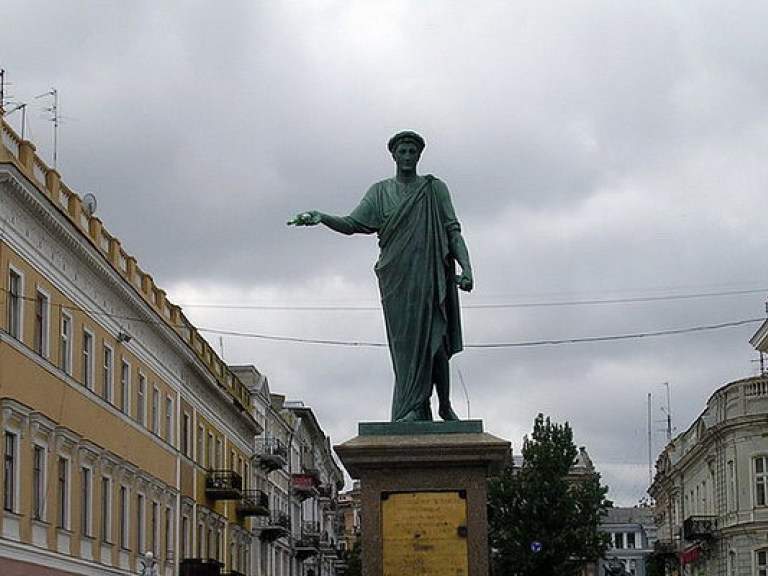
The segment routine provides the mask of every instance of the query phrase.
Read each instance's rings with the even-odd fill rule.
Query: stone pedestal
[[[363,576],[488,576],[487,505],[486,481],[489,476],[497,474],[510,458],[510,443],[483,432],[482,421],[452,422],[360,423],[358,436],[336,447],[336,452],[353,478],[360,480],[361,493]]]

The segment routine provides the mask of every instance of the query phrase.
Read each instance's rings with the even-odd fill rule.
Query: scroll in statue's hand
[[[456,275],[455,279],[458,286],[462,291],[470,292],[473,288],[474,285],[473,278],[471,271],[463,271],[461,275]]]
[[[297,215],[291,220],[287,222],[287,225],[300,226],[313,226],[319,224],[321,220],[321,216],[319,212],[314,210],[312,211],[304,212]]]

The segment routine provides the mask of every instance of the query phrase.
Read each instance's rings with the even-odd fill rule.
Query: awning
[[[686,550],[681,553],[680,560],[683,565],[687,564],[691,564],[697,562],[700,557],[701,553],[701,549],[697,546],[696,547]]]

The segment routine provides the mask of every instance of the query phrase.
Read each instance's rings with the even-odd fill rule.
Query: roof
[[[654,526],[654,507],[612,507],[606,509],[606,513],[601,523],[603,526],[613,524],[649,526]]]

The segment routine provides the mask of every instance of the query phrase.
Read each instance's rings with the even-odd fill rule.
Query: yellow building
[[[252,394],[213,351],[179,309],[125,251],[80,198],[36,154],[32,143],[20,139],[0,113],[0,305],[0,424],[3,436],[3,510],[0,519],[0,572],[3,576],[77,574],[97,575],[139,573],[146,552],[153,552],[158,575],[249,574],[255,517],[268,513],[264,491],[248,490],[255,454],[255,438],[263,429],[252,413]]]

